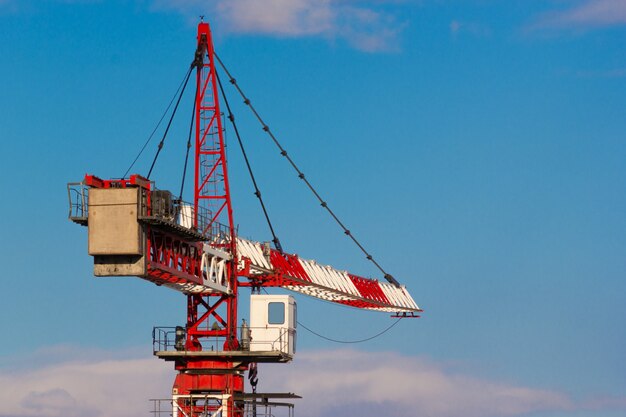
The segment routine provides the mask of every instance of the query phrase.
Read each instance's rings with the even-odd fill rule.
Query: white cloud
[[[222,33],[249,34],[257,34],[280,37],[318,37],[330,42],[341,41],[356,49],[368,52],[396,51],[400,49],[400,34],[407,25],[400,19],[404,1],[390,0],[210,0],[147,0],[153,11],[173,11],[181,14],[195,24],[201,15]],[[14,0],[0,0],[0,11],[17,11],[18,7],[23,8],[25,3]],[[101,3],[103,0],[54,0],[59,3]]]
[[[219,22],[220,29],[234,33],[250,33],[286,37],[320,37],[330,41],[343,40],[353,47],[368,52],[391,51],[399,49],[399,36],[405,25],[401,23],[395,14],[379,6],[375,8],[365,3],[358,1],[318,0],[219,0],[209,3],[199,0],[154,0],[153,7],[157,10],[174,10],[196,20],[199,15],[211,13],[205,17],[209,20]]]
[[[261,2],[257,0],[238,0],[234,1],[219,2],[218,10],[222,18],[230,24],[231,30],[239,32],[266,33],[296,36],[322,34],[332,29],[332,21],[334,17],[334,11],[329,0],[268,0]]]
[[[364,417],[386,415],[401,417],[419,416],[428,417],[455,417],[462,415],[467,417],[516,416],[539,411],[571,410],[576,407],[570,398],[562,393],[500,382],[449,371],[444,366],[428,360],[402,356],[392,353],[369,353],[351,350],[301,353],[291,368],[262,367],[263,389],[289,391],[304,395],[297,406],[299,416],[310,417],[332,415],[350,407],[358,407],[360,415]]]
[[[394,353],[371,353],[354,350],[329,350],[299,353],[291,365],[261,365],[259,392],[293,392],[304,396],[303,400],[296,400],[296,412],[299,417],[318,417],[332,415],[411,417],[418,415],[425,417],[497,417],[520,416],[540,411],[626,410],[626,398],[606,397],[577,402],[560,392],[498,381],[455,371],[446,366],[428,359],[398,355]],[[29,363],[28,356],[20,355],[13,358],[14,365],[0,367],[0,417],[132,417],[149,414],[149,398],[168,398],[175,373],[172,366],[153,357],[136,357],[136,351],[109,352],[62,347],[37,351],[37,367],[25,368],[18,364]],[[59,362],[42,364],[41,358]],[[80,359],[70,358],[77,355]]]
[[[98,416],[117,417],[135,417],[139,415],[148,415],[150,398],[162,398],[169,394],[174,372],[170,364],[164,363],[155,358],[113,359],[109,358],[103,359],[92,351],[91,358],[87,360],[87,354],[78,349],[73,349],[82,359],[78,360],[72,359],[53,364],[43,365],[35,369],[16,367],[12,369],[0,369],[0,416],[23,417],[94,417]],[[38,351],[36,355],[45,357],[46,351]],[[22,356],[19,362],[29,363]],[[104,353],[105,357],[112,356]]]
[[[541,16],[531,28],[592,28],[622,25],[626,24],[626,0],[585,0],[570,8],[562,11],[552,12]]]

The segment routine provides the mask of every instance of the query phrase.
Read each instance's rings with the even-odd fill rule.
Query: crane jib
[[[94,256],[94,274],[98,276],[114,276],[125,275],[136,276],[187,294],[233,293],[226,266],[232,258],[231,247],[237,247],[237,276],[249,279],[238,284],[244,286],[267,287],[279,287],[325,300],[362,309],[398,313],[421,311],[405,287],[363,277],[271,248],[268,244],[237,237],[235,246],[230,244],[231,235],[227,228],[214,223],[209,240],[200,230],[207,229],[204,219],[200,221],[198,229],[194,227],[192,205],[172,198],[169,192],[155,189],[152,183],[137,175],[127,180],[102,180],[89,174],[83,182],[70,184],[71,206],[70,219],[89,227],[90,254]],[[131,233],[121,240],[118,231],[114,236],[107,233],[110,228]],[[130,204],[138,208],[131,212],[118,210]],[[210,216],[199,215],[200,220]],[[132,243],[130,250],[126,245]]]
[[[320,264],[313,260],[305,260],[296,255],[282,254],[264,244],[241,238],[237,238],[237,244],[240,266],[255,285],[280,287],[321,299],[359,308],[388,312],[422,312],[404,286],[399,287],[386,282],[360,277],[332,267]]]

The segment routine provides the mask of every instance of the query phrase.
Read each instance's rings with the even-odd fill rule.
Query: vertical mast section
[[[211,354],[211,344],[218,340],[224,340],[223,351],[236,351],[239,347],[237,336],[237,281],[236,240],[227,168],[223,127],[218,98],[218,90],[214,51],[209,24],[201,21],[198,26],[197,47],[193,64],[196,70],[195,124],[194,203],[193,223],[195,227],[205,238],[204,244],[231,254],[225,265],[229,292],[211,292],[188,294],[187,301],[186,341],[181,356],[175,359],[175,367],[179,372],[173,385],[173,417],[202,415],[208,411],[228,417],[242,416],[241,406],[235,403],[234,396],[243,394],[243,373],[247,365],[233,361],[228,354],[217,357]],[[211,398],[217,401],[217,405],[208,406]]]
[[[199,338],[218,336],[226,336],[225,351],[238,348],[237,335],[237,286],[236,243],[226,158],[223,125],[220,111],[214,49],[209,23],[201,22],[198,26],[196,55],[193,64],[196,68],[195,137],[194,226],[206,237],[207,243],[229,252],[233,256],[227,264],[228,276],[231,295],[207,294],[188,295],[187,334],[188,348],[195,350],[202,350]],[[216,325],[210,325],[209,319],[215,319]],[[199,308],[203,308],[204,314],[198,312]]]
[[[201,22],[198,27],[198,47],[194,63],[197,69],[196,114],[195,183],[194,195],[195,225],[210,240],[230,240],[230,246],[234,245],[233,215],[227,169],[221,113],[219,108],[214,49],[208,23]]]

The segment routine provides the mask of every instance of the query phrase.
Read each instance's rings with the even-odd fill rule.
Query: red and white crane
[[[256,363],[289,362],[293,357],[295,346],[295,304],[293,297],[284,295],[261,295],[259,290],[264,287],[278,287],[352,307],[393,313],[398,317],[415,317],[421,311],[404,286],[387,276],[387,282],[362,277],[291,254],[283,253],[282,248],[238,237],[234,224],[220,105],[216,61],[209,25],[202,21],[198,26],[196,54],[186,79],[196,70],[194,172],[193,203],[185,203],[167,191],[156,189],[153,182],[137,174],[127,178],[105,180],[88,174],[81,183],[70,183],[70,219],[89,228],[89,254],[94,257],[94,275],[99,276],[136,276],[183,293],[187,299],[187,325],[173,328],[154,328],[154,355],[174,363],[177,373],[172,390],[171,407],[164,412],[175,417],[208,416],[244,416],[250,411],[256,416],[256,405],[292,405],[275,400],[298,397],[293,394],[263,394],[243,392],[245,371],[251,371],[250,379],[255,386]],[[239,287],[252,287],[250,323],[238,322]]]

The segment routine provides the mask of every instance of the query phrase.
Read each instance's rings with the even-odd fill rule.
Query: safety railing
[[[87,224],[88,214],[88,188],[81,182],[79,183],[68,183],[67,186],[69,205],[69,219],[77,223],[83,224]]]
[[[266,351],[289,352],[290,346],[295,347],[295,340],[296,334],[294,329],[286,328],[275,328],[273,334],[268,335],[268,329],[264,327],[256,327],[240,326],[238,330],[241,351]],[[181,325],[174,327],[154,327],[152,332],[153,344],[153,352],[180,351],[185,351],[186,331]],[[216,336],[214,337],[205,337],[199,338],[203,351],[222,351],[226,338],[222,336]],[[264,333],[267,337],[263,337]]]
[[[194,208],[193,204],[173,197],[171,192],[153,188],[151,192],[147,193],[141,193],[139,203],[139,218],[143,220],[158,220],[164,223],[168,223],[177,225],[187,229],[194,229]],[[198,230],[206,223],[210,214],[200,207],[198,213]]]
[[[192,395],[176,395],[169,399],[153,399],[149,400],[153,403],[151,414],[158,417],[164,416],[183,417],[221,417],[225,409],[225,405],[228,395],[210,395],[194,394]]]
[[[213,220],[213,215],[206,207],[198,206],[197,221],[197,227],[194,227],[195,215],[193,204],[179,199],[172,198],[172,194],[168,191],[155,189],[153,182],[151,191],[143,190],[139,195],[138,219],[170,226],[198,235],[203,240],[226,242],[230,240],[230,227]],[[69,219],[83,225],[87,225],[89,209],[89,187],[82,182],[67,183],[69,210]]]
[[[143,194],[140,200],[139,219],[146,221],[156,221],[162,224],[171,226],[188,231],[202,238],[202,240],[217,241],[226,241],[230,240],[230,228],[227,226],[213,220],[213,214],[208,208],[201,206],[198,207],[197,219],[197,227],[194,227],[195,217],[195,212],[193,204],[180,199],[175,199],[169,191],[155,189],[148,195]]]
[[[290,417],[294,417],[294,405],[285,403],[279,404],[271,404],[259,401],[260,402],[252,401],[247,401],[245,404],[243,413],[244,417],[278,417],[283,416]],[[282,408],[281,412],[277,411]]]
[[[173,198],[171,192],[164,190],[159,190],[154,188],[149,194],[141,194],[139,213],[139,218],[143,220],[157,220],[165,224],[185,229],[204,238],[201,240],[218,241],[226,241],[230,240],[230,227],[213,220],[213,214],[207,207],[199,206],[196,217],[194,205],[181,199]],[[197,216],[197,225],[194,224]]]
[[[211,395],[197,395],[176,396],[172,399],[149,399],[152,404],[150,414],[155,417],[222,417],[223,412],[225,411],[219,396]],[[294,417],[294,405],[289,403],[271,403],[267,401],[260,401],[251,399],[247,399],[242,401],[235,401],[235,407],[240,410],[243,417]]]

